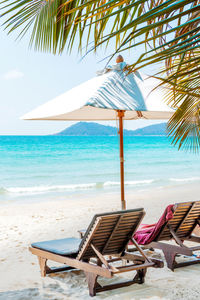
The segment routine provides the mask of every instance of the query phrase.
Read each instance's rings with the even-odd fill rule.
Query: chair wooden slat
[[[119,213],[114,213],[110,216],[104,215],[96,215],[93,220],[91,225],[88,227],[90,228],[84,236],[84,240],[83,240],[79,249],[78,259],[86,259],[91,256],[91,254],[95,257],[97,256],[91,247],[91,243],[104,255],[110,254],[111,252],[117,254],[121,252],[128,242],[130,238],[135,231],[139,225],[144,215],[144,209],[138,209],[136,210],[122,211]],[[119,240],[116,243],[116,237]]]
[[[184,228],[185,230],[181,232],[181,237],[185,234],[186,237],[191,231],[195,225],[193,224],[196,224],[196,220],[199,218],[200,214],[200,201],[196,201],[198,202],[194,202],[180,203],[175,205],[175,209],[173,218],[166,225],[170,225],[178,235],[179,231]],[[170,239],[173,237],[172,236],[167,226],[165,226],[161,231],[157,240],[167,239],[166,238]],[[182,227],[186,225],[186,224],[191,225],[188,227]]]

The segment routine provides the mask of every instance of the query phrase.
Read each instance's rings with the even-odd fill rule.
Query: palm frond
[[[166,99],[167,103],[177,109],[171,118],[168,123],[168,133],[170,137],[173,144],[178,146],[179,149],[182,148],[189,150],[198,151],[200,144],[200,78],[200,66],[199,68],[200,60],[200,50],[198,49],[193,52],[192,58],[189,55],[184,57],[184,64],[180,65],[178,60],[174,65],[173,70],[171,67],[171,74],[165,78],[162,79],[162,83],[160,83],[166,87]]]

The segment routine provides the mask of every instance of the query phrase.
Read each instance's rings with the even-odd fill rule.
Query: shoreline
[[[68,273],[62,273],[42,278],[40,277],[39,266],[36,258],[28,251],[28,247],[32,242],[63,238],[72,236],[79,237],[77,230],[86,228],[95,213],[120,210],[120,196],[115,194],[108,194],[93,196],[87,196],[83,190],[82,197],[78,198],[65,199],[59,200],[59,198],[49,201],[20,203],[2,205],[0,212],[0,226],[2,235],[0,243],[0,261],[1,265],[0,274],[1,279],[0,284],[0,300],[13,299],[17,300],[26,299],[42,300],[45,299],[91,299],[88,295],[88,291],[83,273],[76,271],[81,274],[77,277],[74,272]],[[148,270],[146,281],[144,285],[134,285],[129,287],[98,294],[97,299],[118,299],[122,297],[124,299],[150,299],[154,300],[161,299],[188,299],[194,300],[199,298],[200,291],[199,282],[199,264],[187,267],[178,269],[174,273],[166,268]],[[171,187],[149,191],[142,191],[135,193],[126,193],[127,209],[131,208],[144,207],[146,214],[144,218],[144,223],[155,223],[161,215],[165,207],[169,204],[179,202],[199,200],[199,186],[190,184],[188,185],[182,185],[177,188]],[[122,276],[128,278],[133,275],[128,273]]]
[[[62,201],[67,201],[69,198],[69,201],[85,201],[85,198],[94,199],[92,198],[99,199],[103,197],[115,197],[117,202],[118,200],[120,204],[120,185],[115,188],[110,187],[102,188],[95,188],[97,189],[89,188],[79,189],[71,191],[53,191],[37,193],[17,193],[15,194],[9,193],[1,195],[0,208],[1,206],[18,205],[40,203],[44,203]],[[188,189],[193,191],[197,196],[199,194],[200,188],[198,188],[199,180],[195,180],[197,181],[189,182],[173,183],[169,184],[153,186],[136,186],[125,185],[125,197],[127,201],[133,197],[136,198],[137,203],[137,197],[145,199],[149,197],[149,193],[155,193],[156,197],[160,196],[162,199],[163,191],[167,191],[172,194],[175,193],[177,201],[183,201],[180,199],[187,199],[184,201],[187,201],[190,194],[188,196]],[[198,199],[193,199],[194,201],[200,199],[200,197],[196,198]]]

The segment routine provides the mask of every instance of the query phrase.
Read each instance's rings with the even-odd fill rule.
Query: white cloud
[[[6,80],[18,79],[23,77],[24,75],[25,74],[20,71],[16,69],[12,69],[14,70],[11,70],[7,72],[3,75],[3,78]]]

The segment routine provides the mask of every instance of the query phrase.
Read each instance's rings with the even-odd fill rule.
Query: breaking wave
[[[112,186],[119,186],[121,182],[109,181],[105,181],[107,182],[97,183],[90,183],[78,184],[58,185],[43,185],[39,186],[19,187],[14,187],[0,188],[0,194],[8,193],[15,194],[31,194],[48,192],[55,191],[76,190],[93,189],[98,188],[96,189]],[[139,180],[137,181],[125,181],[125,185],[130,185],[134,186],[136,185],[138,186],[143,185],[150,184],[154,182],[154,180]]]
[[[170,178],[170,181],[179,182],[187,182],[196,181],[200,180],[200,177],[190,177],[186,178]]]

